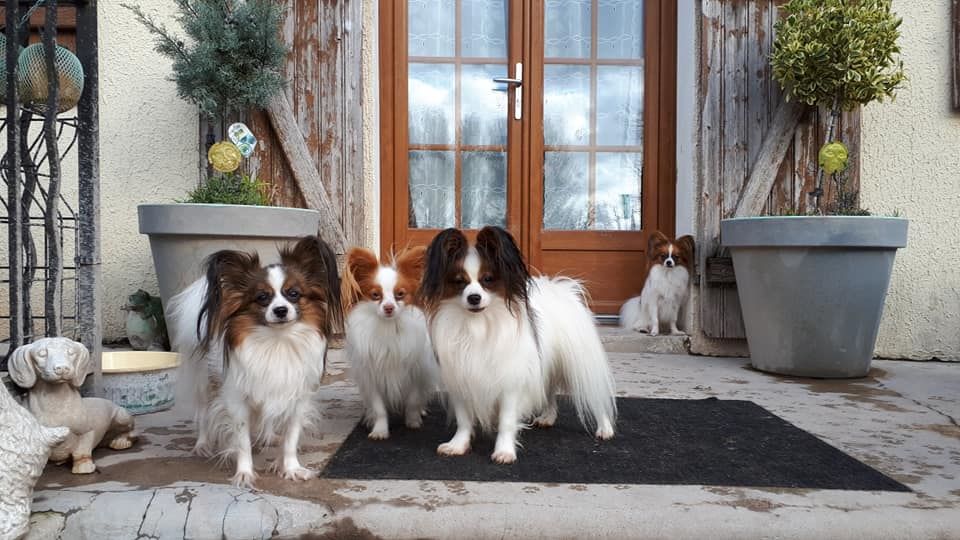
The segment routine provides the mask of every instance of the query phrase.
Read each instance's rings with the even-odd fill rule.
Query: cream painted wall
[[[861,204],[878,214],[899,213],[910,220],[908,247],[898,253],[876,350],[880,357],[925,359],[934,358],[960,360],[960,190],[960,114],[951,110],[950,85],[950,0],[894,0],[893,8],[903,19],[901,44],[904,64],[910,81],[893,102],[868,105],[863,112]]]
[[[165,79],[171,74],[170,62],[153,51],[153,40],[128,10],[120,6],[121,0],[101,0],[98,5],[100,68],[100,145],[103,290],[103,319],[105,339],[112,340],[123,336],[125,313],[120,309],[129,294],[142,287],[156,295],[157,287],[147,238],[138,233],[137,205],[142,203],[170,202],[181,197],[196,184],[198,177],[197,154],[198,115],[195,107],[178,98],[174,83]],[[152,2],[139,2],[147,12],[157,15],[169,27],[175,27],[173,2]]]

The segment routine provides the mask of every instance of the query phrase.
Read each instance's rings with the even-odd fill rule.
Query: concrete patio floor
[[[126,452],[99,451],[95,458],[101,471],[90,476],[72,476],[67,468],[49,465],[36,490],[31,538],[259,538],[263,537],[372,538],[746,538],[960,538],[960,364],[877,361],[867,379],[852,381],[823,381],[777,377],[750,370],[745,359],[611,352],[620,395],[693,399],[710,398],[751,400],[912,488],[913,493],[741,488],[706,486],[588,485],[413,481],[351,481],[316,479],[295,485],[264,472],[275,451],[258,456],[259,492],[229,487],[230,470],[188,454],[194,437],[188,413],[177,410],[137,417],[140,443]],[[355,388],[346,376],[342,352],[332,352],[330,384],[322,390],[323,419],[318,429],[304,441],[302,461],[319,470],[358,421],[362,411]]]

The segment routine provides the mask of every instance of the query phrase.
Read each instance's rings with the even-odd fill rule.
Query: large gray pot
[[[897,248],[906,247],[908,220],[898,218],[868,217],[802,217],[765,217],[729,219],[721,221],[721,243],[731,250],[752,364],[760,370],[789,375],[829,378],[863,377],[869,370]]]
[[[257,251],[264,263],[276,262],[279,258],[278,247],[306,235],[317,234],[320,214],[315,210],[275,207],[207,204],[150,204],[138,206],[140,233],[148,235],[159,286],[159,293],[164,304],[174,295],[202,275],[202,263],[207,256],[221,249]]]

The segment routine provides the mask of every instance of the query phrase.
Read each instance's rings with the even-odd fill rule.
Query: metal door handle
[[[513,78],[503,77],[493,78],[493,82],[504,84],[506,84],[514,88],[515,95],[514,98],[515,102],[514,111],[514,119],[519,120],[522,118],[522,94],[523,74],[522,63],[516,63],[514,76]]]

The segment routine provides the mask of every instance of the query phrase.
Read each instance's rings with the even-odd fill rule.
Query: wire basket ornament
[[[21,101],[24,105],[42,113],[46,111],[46,103],[49,93],[44,47],[39,43],[25,47],[18,57],[18,85]],[[59,80],[59,113],[72,109],[78,104],[84,85],[84,74],[82,65],[78,58],[65,47],[56,46],[55,63]]]

